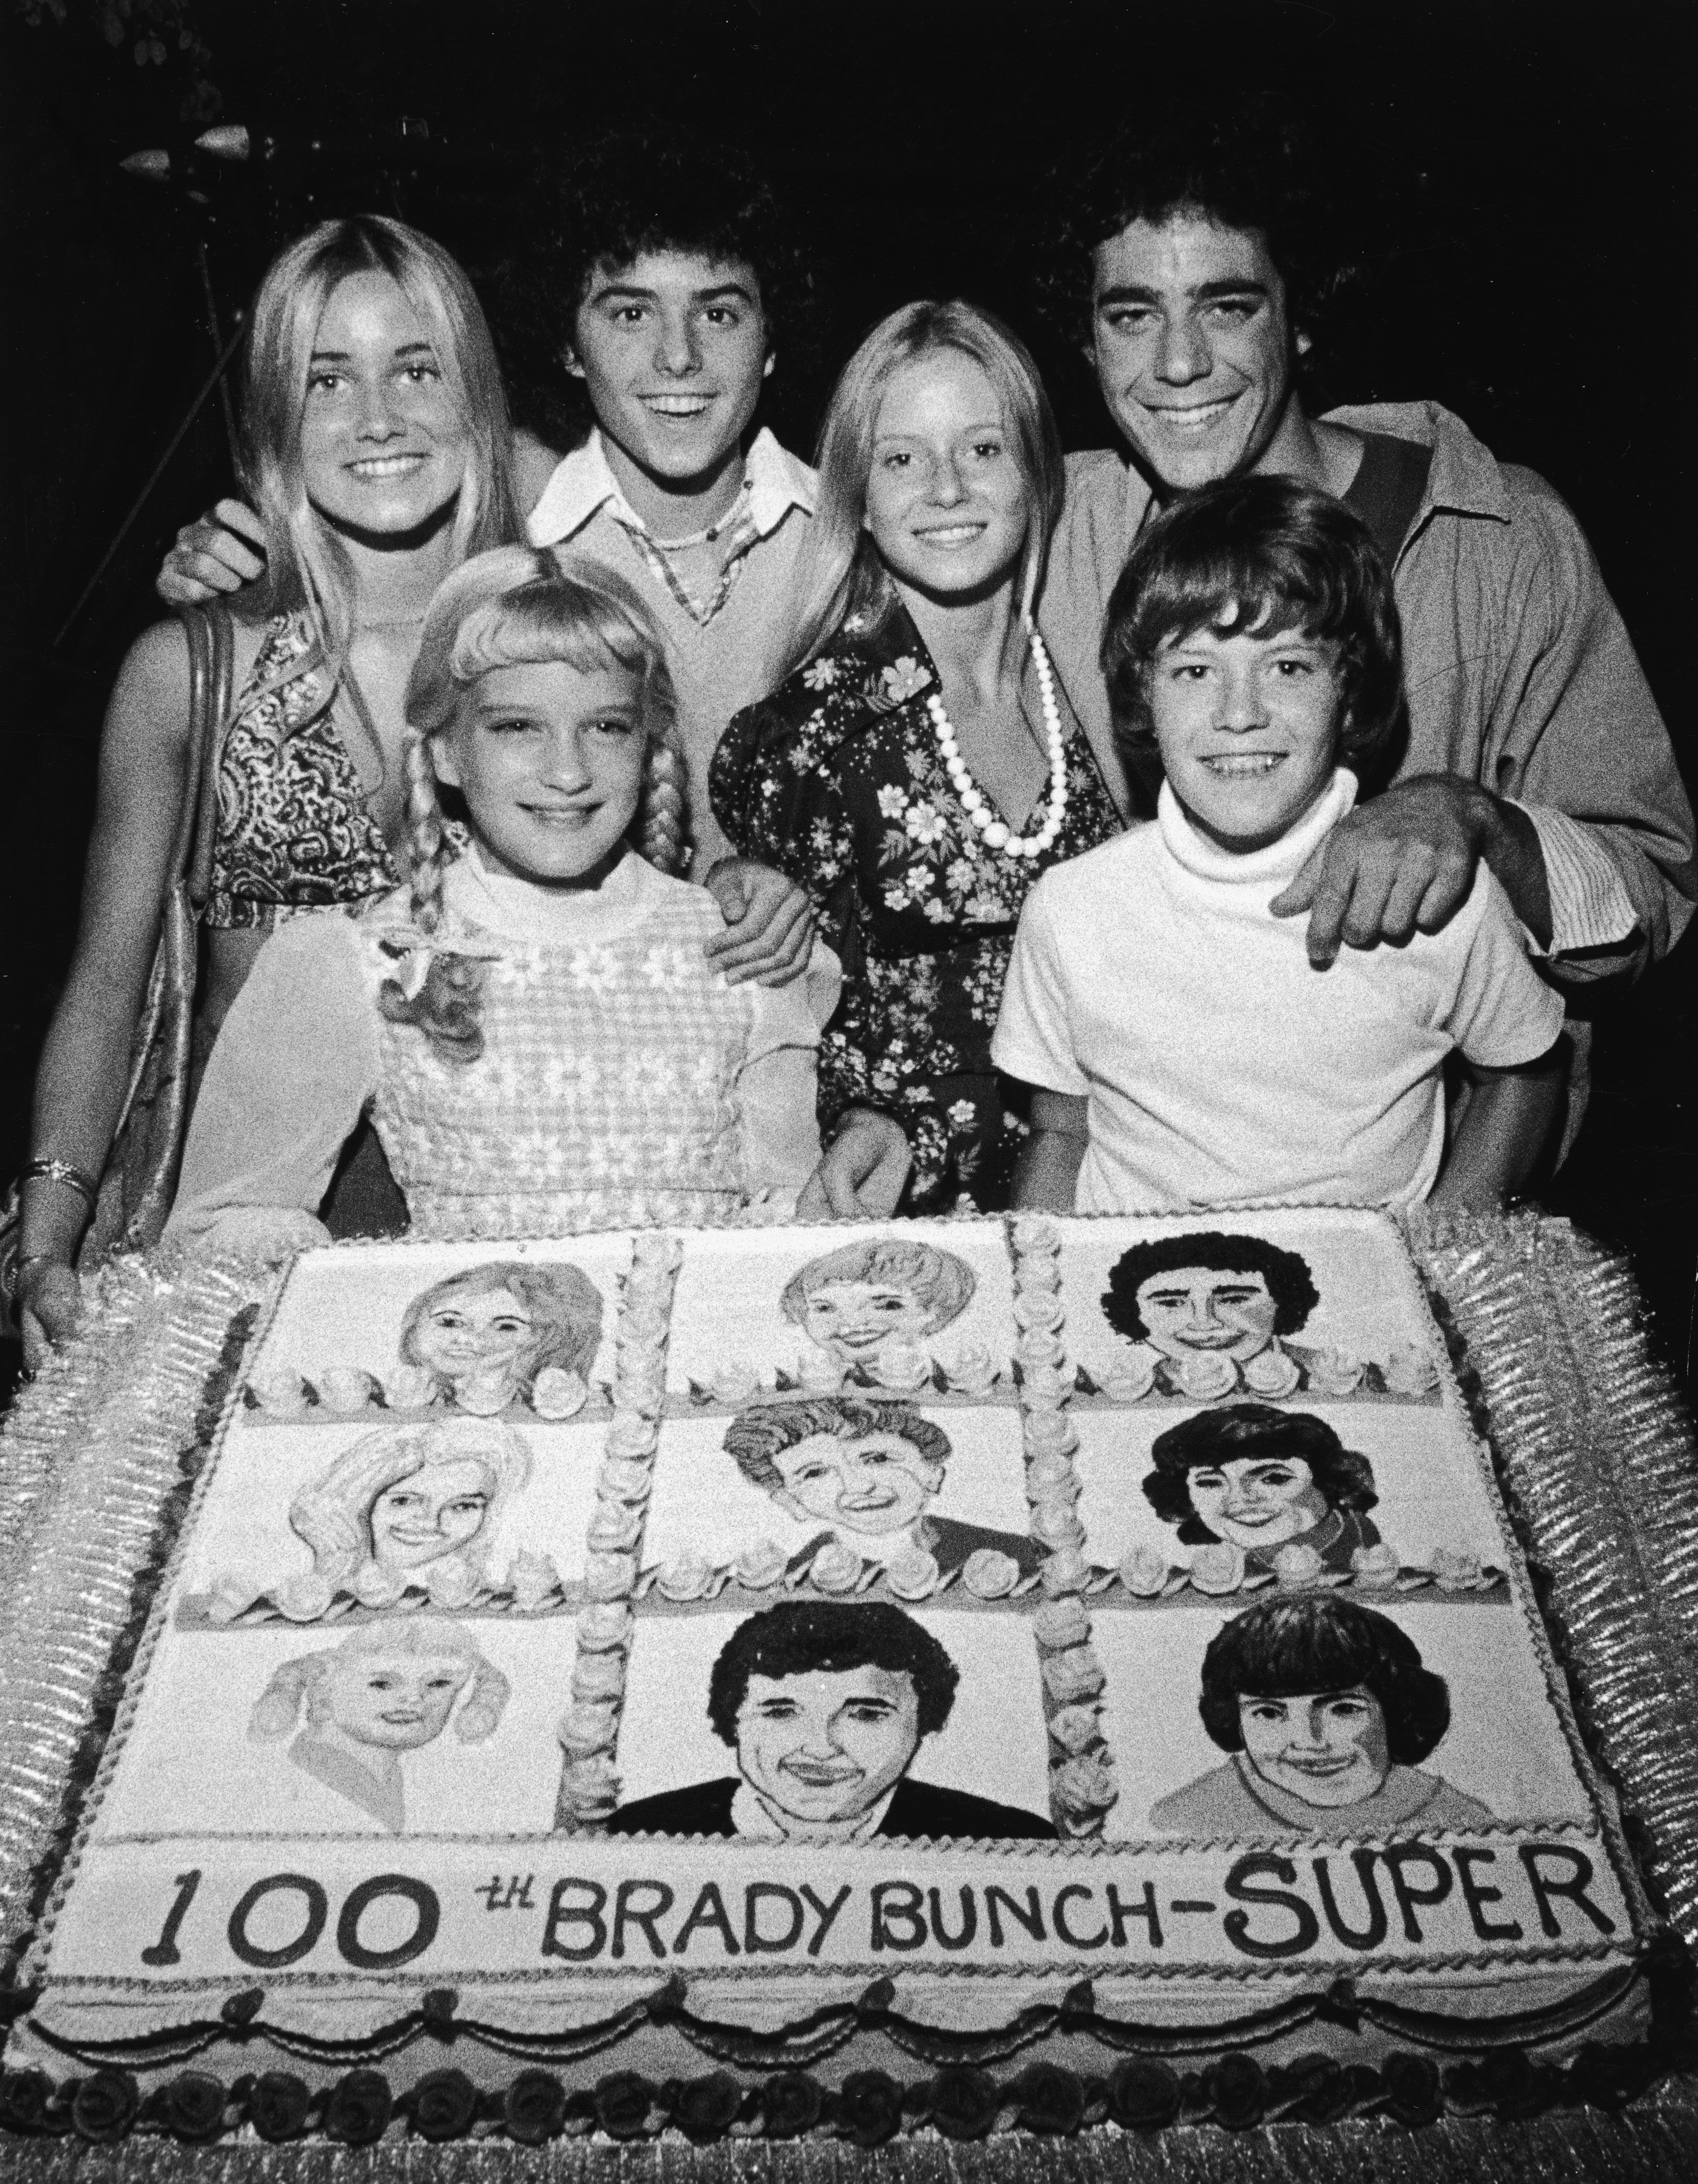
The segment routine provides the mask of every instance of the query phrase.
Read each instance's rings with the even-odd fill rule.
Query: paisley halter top
[[[397,884],[401,876],[368,805],[363,784],[332,720],[321,667],[311,667],[273,688],[316,644],[307,617],[298,612],[272,618],[220,752],[216,781],[217,813],[205,922],[213,928],[269,928],[288,916],[327,906],[356,905]]]

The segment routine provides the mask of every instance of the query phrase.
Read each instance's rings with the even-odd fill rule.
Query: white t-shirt
[[[1165,784],[1156,820],[1045,873],[1023,908],[991,1052],[998,1068],[1037,1087],[1086,1098],[1089,1144],[1077,1181],[1076,1211],[1125,1212],[1246,1202],[1330,1201],[1408,1206],[1427,1196],[1437,1176],[1444,1143],[1443,1061],[1454,1047],[1482,1067],[1510,1067],[1544,1054],[1561,1031],[1562,1002],[1534,972],[1506,897],[1483,863],[1466,903],[1441,933],[1365,951],[1345,948],[1325,971],[1308,962],[1305,916],[1275,919],[1267,907],[1355,801],[1355,777],[1340,768],[1319,803],[1292,832],[1263,850],[1235,855],[1196,832]]]

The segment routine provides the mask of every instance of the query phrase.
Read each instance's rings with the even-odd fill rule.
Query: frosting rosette
[[[591,1701],[617,1700],[623,1693],[625,1682],[625,1656],[622,1648],[586,1653],[580,1650],[574,1662],[570,1688],[574,1700]]]
[[[578,1647],[593,1652],[602,1652],[627,1645],[634,1633],[634,1621],[630,1607],[623,1602],[592,1603],[581,1608],[576,1618],[576,1631]]]
[[[1395,1583],[1400,1573],[1400,1562],[1396,1550],[1383,1540],[1373,1546],[1357,1548],[1351,1557],[1352,1568],[1357,1583],[1361,1585],[1386,1587]]]
[[[378,1610],[392,1607],[400,1600],[406,1588],[406,1579],[401,1572],[369,1558],[362,1563],[353,1577],[351,1591],[360,1605],[369,1609]]]
[[[557,1738],[563,1749],[576,1757],[586,1757],[596,1752],[612,1750],[619,1719],[617,1707],[606,1701],[575,1702],[562,1714],[557,1725]]]
[[[658,1443],[658,1427],[656,1420],[636,1412],[621,1411],[611,1420],[603,1445],[609,1457],[637,1457],[654,1453]]]
[[[562,1769],[561,1801],[582,1821],[607,1817],[619,1802],[620,1784],[611,1757],[600,1752],[594,1752],[568,1758]]]
[[[1097,1709],[1090,1704],[1071,1703],[1059,1707],[1050,1719],[1047,1730],[1056,1743],[1070,1753],[1076,1754],[1087,1749],[1099,1739],[1099,1724]]]
[[[1134,1402],[1148,1396],[1153,1387],[1160,1354],[1147,1345],[1127,1345],[1092,1375],[1104,1393],[1117,1402]]]
[[[939,1590],[942,1575],[934,1556],[924,1549],[913,1546],[887,1562],[885,1571],[885,1582],[891,1592],[899,1599],[912,1602],[924,1599]]]
[[[1043,1500],[1033,1506],[1031,1524],[1031,1535],[1048,1547],[1082,1547],[1085,1534],[1070,1499],[1064,1496]]]
[[[1434,1580],[1443,1591],[1477,1590],[1483,1584],[1483,1571],[1477,1557],[1466,1551],[1440,1548],[1432,1553],[1429,1566]]]
[[[1117,1800],[1119,1791],[1107,1753],[1091,1753],[1073,1757],[1053,1768],[1051,1778],[1053,1799],[1064,1813],[1082,1816],[1103,1812]]]
[[[433,1606],[454,1612],[469,1606],[481,1589],[479,1573],[460,1556],[450,1556],[427,1566],[424,1574],[425,1586]]]
[[[1033,1630],[1039,1641],[1047,1647],[1060,1650],[1085,1644],[1090,1636],[1090,1618],[1082,1599],[1075,1593],[1041,1602],[1033,1613]]]
[[[1244,1580],[1247,1564],[1242,1550],[1227,1541],[1219,1541],[1196,1548],[1190,1557],[1188,1574],[1191,1584],[1197,1591],[1211,1595],[1226,1595],[1241,1589]]]
[[[1012,1223],[1012,1234],[1016,1248],[1022,1255],[1034,1257],[1047,1256],[1053,1259],[1058,1256],[1062,1240],[1060,1232],[1053,1222],[1042,1216],[1016,1215]]]
[[[1077,1448],[1080,1436],[1069,1415],[1058,1409],[1033,1412],[1023,1418],[1022,1429],[1025,1447],[1033,1456],[1070,1452]]]
[[[1098,1696],[1103,1687],[1103,1672],[1092,1648],[1082,1643],[1046,1658],[1042,1663],[1042,1676],[1046,1690],[1058,1704],[1066,1705]]]
[[[823,1348],[815,1346],[804,1352],[799,1360],[796,1376],[799,1384],[805,1392],[816,1395],[835,1395],[843,1385],[846,1369],[841,1361]]]
[[[913,1392],[931,1378],[934,1364],[928,1351],[919,1345],[898,1339],[885,1343],[879,1348],[873,1362],[873,1376],[880,1386],[899,1391]]]
[[[1276,1343],[1245,1361],[1241,1368],[1246,1388],[1260,1396],[1278,1400],[1296,1391],[1302,1379],[1301,1370],[1295,1360]]]
[[[1322,1555],[1312,1546],[1301,1541],[1290,1541],[1278,1547],[1271,1557],[1271,1567],[1276,1579],[1282,1585],[1312,1585],[1320,1580],[1327,1572]]]
[[[398,1412],[427,1407],[432,1401],[434,1392],[434,1379],[428,1368],[420,1365],[402,1363],[391,1373],[385,1384],[384,1396],[388,1407]]]
[[[545,1366],[537,1373],[532,1385],[530,1398],[531,1409],[540,1418],[554,1422],[567,1419],[584,1408],[589,1399],[589,1386],[580,1373],[556,1366]]]
[[[1189,1399],[1200,1401],[1213,1401],[1235,1391],[1238,1385],[1238,1368],[1232,1359],[1217,1351],[1189,1352],[1182,1360],[1170,1361],[1172,1372],[1181,1392]]]
[[[716,1574],[713,1565],[701,1555],[690,1554],[675,1558],[661,1568],[656,1580],[656,1588],[666,1598],[678,1604],[705,1598],[712,1588]]]
[[[1057,1597],[1065,1593],[1082,1591],[1089,1580],[1091,1571],[1077,1546],[1058,1546],[1047,1556],[1040,1570],[1041,1586],[1047,1596]]]
[[[1032,1457],[1025,1470],[1025,1489],[1028,1500],[1036,1503],[1076,1501],[1082,1489],[1069,1454],[1064,1451],[1047,1451]]]
[[[1033,1409],[1056,1408],[1064,1402],[1072,1391],[1071,1381],[1053,1362],[1036,1362],[1028,1366],[1022,1363],[1021,1390],[1024,1401]]]
[[[809,1581],[818,1590],[829,1594],[844,1594],[853,1591],[860,1580],[863,1566],[862,1557],[854,1550],[835,1539],[827,1542],[814,1556],[807,1571]]]
[[[1025,1372],[1042,1367],[1059,1365],[1065,1354],[1059,1334],[1048,1327],[1036,1327],[1025,1330],[1017,1340],[1015,1353]]]
[[[1139,1546],[1124,1557],[1119,1566],[1118,1575],[1126,1591],[1137,1597],[1152,1598],[1161,1593],[1170,1580],[1172,1569],[1167,1557],[1148,1546]]]
[[[1412,1341],[1394,1345],[1388,1353],[1382,1368],[1387,1391],[1409,1397],[1425,1396],[1438,1384],[1438,1368],[1428,1348]]]
[[[709,1372],[707,1386],[712,1397],[720,1403],[734,1406],[746,1402],[755,1396],[760,1386],[759,1376],[755,1367],[745,1358],[729,1358],[714,1362]]]
[[[999,1549],[980,1548],[969,1554],[962,1566],[961,1575],[964,1586],[970,1595],[983,1601],[1006,1597],[1019,1581],[1019,1568],[1014,1558]]]
[[[331,1583],[316,1571],[293,1574],[272,1587],[271,1596],[276,1608],[288,1621],[306,1622],[316,1620],[327,1613],[335,1595]]]
[[[1015,1321],[1024,1329],[1053,1330],[1061,1326],[1065,1311],[1058,1288],[1043,1283],[1026,1281],[1021,1284],[1013,1301],[1013,1312]]]
[[[322,1370],[318,1376],[317,1385],[321,1407],[338,1416],[358,1415],[382,1399],[382,1388],[376,1376],[360,1368],[335,1367]]]
[[[587,1554],[584,1578],[585,1595],[592,1601],[609,1602],[624,1599],[634,1591],[637,1577],[636,1556],[628,1552],[597,1552]]]
[[[738,1553],[732,1569],[737,1582],[748,1591],[770,1590],[782,1582],[789,1560],[783,1547],[771,1539],[762,1539],[744,1546]]]
[[[300,1373],[287,1367],[279,1367],[252,1377],[247,1383],[247,1392],[255,1407],[269,1415],[282,1418],[298,1418],[305,1414],[311,1404],[311,1395]]]
[[[208,1622],[221,1625],[231,1624],[265,1593],[265,1583],[244,1573],[222,1573],[216,1577],[204,1605]]]
[[[1343,1396],[1353,1393],[1362,1382],[1366,1370],[1363,1361],[1354,1352],[1339,1346],[1327,1346],[1310,1356],[1307,1367],[1310,1390],[1317,1395]]]
[[[596,1483],[597,1495],[611,1501],[638,1506],[646,1502],[652,1489],[652,1467],[644,1459],[606,1456],[598,1471]]]
[[[456,1407],[469,1415],[482,1417],[498,1415],[507,1407],[516,1391],[511,1374],[505,1368],[472,1375],[455,1383],[454,1399]]]
[[[522,1549],[515,1557],[507,1574],[507,1585],[513,1596],[515,1606],[524,1612],[537,1609],[561,1585],[557,1567],[550,1556]]]
[[[613,1552],[636,1548],[642,1529],[641,1510],[607,1498],[598,1502],[591,1517],[587,1536],[588,1547],[594,1552]]]
[[[944,1362],[944,1371],[950,1388],[958,1393],[975,1396],[989,1395],[999,1378],[999,1368],[987,1349],[975,1345],[960,1351]]]

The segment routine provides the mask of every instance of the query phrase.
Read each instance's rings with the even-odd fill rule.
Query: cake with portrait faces
[[[1662,1932],[1570,1704],[1493,1467],[1401,1234],[1379,1215],[1327,1208],[1149,1218],[962,1220],[323,1249],[250,1282],[247,1316],[229,1315],[189,1469],[139,1582],[115,1719],[45,1864],[7,2053],[9,2114],[203,2134],[575,2132],[884,2136],[1382,2110],[1412,2120],[1474,2100],[1494,2065],[1548,2096],[1645,2071]]]

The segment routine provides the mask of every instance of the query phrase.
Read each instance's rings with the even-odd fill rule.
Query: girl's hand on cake
[[[25,1370],[33,1373],[45,1366],[53,1351],[78,1332],[83,1308],[79,1277],[72,1266],[47,1259],[25,1265],[17,1283],[16,1297],[20,1311]]]
[[[751,861],[733,857],[719,859],[709,871],[705,883],[725,919],[727,931],[706,944],[707,961],[733,984],[753,979],[768,986],[784,986],[802,974],[808,962],[813,939],[813,916],[807,894],[780,873]]]
[[[820,1163],[798,1197],[796,1217],[798,1223],[835,1217],[885,1219],[894,1214],[913,1164],[905,1134],[894,1117],[870,1110],[852,1109],[846,1113]]]

